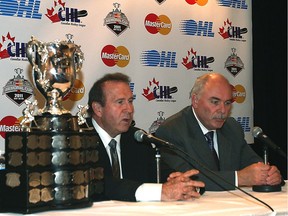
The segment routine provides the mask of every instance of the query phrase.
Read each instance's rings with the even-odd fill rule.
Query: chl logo
[[[15,42],[15,37],[13,37],[9,34],[11,33],[9,31],[6,36],[2,36],[2,39],[0,45],[0,59],[9,58],[11,53],[12,48],[11,50],[11,48],[14,46]]]
[[[79,17],[84,17],[88,15],[87,11],[85,10],[78,11],[78,9],[65,7],[66,2],[62,2],[62,0],[57,0],[59,1],[54,1],[54,3],[53,7],[50,8],[52,9],[47,9],[47,13],[45,15],[54,23],[62,21],[65,21],[75,23],[80,23],[80,21]]]
[[[178,89],[177,87],[163,86],[159,85],[159,81],[156,81],[156,79],[154,77],[152,81],[149,81],[149,87],[148,85],[146,89],[143,89],[143,91],[142,95],[146,98],[149,100],[147,101],[156,100],[162,102],[176,102],[176,100],[173,100],[172,96],[171,94],[175,93],[179,90]]]
[[[129,63],[130,59],[130,55],[129,52],[126,47],[122,46],[117,47],[117,48],[112,45],[107,45],[102,49],[101,53],[101,57],[104,64],[110,67],[112,67],[116,65],[119,67],[126,67]]]
[[[128,27],[129,29],[129,23],[128,19],[124,13],[122,13],[120,9],[119,10],[120,4],[118,3],[113,3],[113,5],[115,9],[111,10],[113,11],[109,13],[108,14],[104,20],[104,25],[105,25],[118,36],[124,32]]]
[[[219,32],[218,32],[222,37],[223,39],[227,39],[229,38],[233,40],[241,40],[243,38],[242,35],[242,34],[246,34],[248,32],[247,28],[242,28],[235,26],[232,25],[232,21],[231,21],[227,18],[226,22],[225,20],[223,26],[219,28]]]
[[[207,65],[214,62],[214,57],[210,57],[197,55],[197,51],[194,51],[192,47],[189,51],[188,49],[187,56],[184,58],[182,58],[182,63],[186,68],[188,70],[193,69],[197,70],[202,69],[207,69],[210,67]]]

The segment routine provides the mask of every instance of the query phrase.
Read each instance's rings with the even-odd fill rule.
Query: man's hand
[[[282,181],[282,177],[279,170],[278,170],[276,166],[270,166],[270,168],[268,172],[268,177],[266,179],[266,184],[269,185],[277,185],[281,183]]]
[[[241,186],[265,185],[276,185],[281,183],[281,179],[282,179],[279,171],[275,166],[271,166],[267,164],[261,163],[263,162],[259,162],[248,166],[241,170],[237,172],[238,178],[238,185]]]
[[[199,198],[200,196],[198,189],[198,188],[202,187],[206,187],[205,186],[204,182],[191,180],[190,176],[196,175],[200,172],[197,170],[190,170],[184,173],[178,172],[171,173],[168,178],[166,183],[163,184],[162,187],[161,201],[168,201],[187,200],[191,200],[194,198]]]

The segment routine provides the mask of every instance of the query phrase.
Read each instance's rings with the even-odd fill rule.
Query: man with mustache
[[[279,171],[275,166],[271,166],[263,163],[261,158],[253,151],[244,139],[244,133],[240,124],[233,118],[229,116],[232,108],[233,96],[232,87],[227,79],[222,75],[218,73],[208,73],[197,78],[191,92],[191,105],[178,112],[165,120],[156,131],[156,136],[172,143],[185,152],[192,158],[217,174],[220,178],[206,171],[206,169],[192,160],[193,168],[200,170],[199,179],[205,183],[205,189],[213,191],[224,190],[234,190],[235,186],[270,185],[278,185],[281,181],[281,176]],[[162,160],[166,161],[171,167],[182,172],[191,169],[192,165],[178,155],[174,151],[162,149]],[[206,133],[210,132],[210,136]]]
[[[130,79],[126,74],[118,73],[105,75],[94,83],[89,93],[88,103],[89,107],[88,111],[91,117],[87,121],[88,125],[94,128],[100,137],[99,152],[99,167],[104,167],[104,197],[99,198],[96,194],[94,200],[104,199],[130,201],[163,201],[192,200],[201,196],[197,188],[204,187],[204,183],[190,179],[190,177],[200,173],[196,170],[190,170],[184,173],[176,172],[170,174],[167,182],[163,179],[164,184],[157,184],[155,152],[150,143],[138,142],[134,139],[134,132],[140,129],[131,125],[134,113],[133,96],[129,85]],[[116,144],[116,153],[112,151],[114,148],[110,143]]]

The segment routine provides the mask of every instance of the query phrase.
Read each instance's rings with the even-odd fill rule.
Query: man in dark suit
[[[191,170],[184,173],[176,172],[169,175],[169,181],[162,184],[156,184],[156,169],[155,154],[151,144],[137,142],[134,138],[134,134],[138,129],[131,125],[133,118],[134,111],[133,100],[133,95],[129,86],[130,79],[126,75],[119,73],[107,74],[94,83],[89,93],[89,98],[88,102],[89,108],[88,112],[92,117],[86,121],[89,125],[94,127],[100,138],[99,157],[99,166],[104,168],[104,191],[105,199],[109,199],[129,201],[152,201],[189,200],[200,197],[200,193],[196,190],[200,187],[205,187],[203,182],[191,180],[190,177],[198,174],[198,170]]]
[[[231,190],[236,188],[232,185],[241,186],[264,185],[276,185],[281,183],[281,176],[279,171],[275,166],[271,166],[263,163],[261,158],[252,150],[245,140],[243,130],[238,122],[233,118],[229,116],[232,106],[233,98],[231,85],[223,75],[216,73],[209,73],[197,78],[191,92],[191,98],[192,106],[189,106],[168,118],[156,131],[156,136],[172,143],[177,146],[180,150],[184,151],[190,156],[190,163],[175,154],[175,151],[165,150],[161,150],[163,160],[176,170],[183,171],[189,170],[193,167],[201,171],[199,175],[199,180],[203,181],[206,185],[205,190]],[[216,173],[220,178],[206,171],[205,167]],[[211,138],[204,134],[213,130]],[[199,162],[191,161],[191,158]]]

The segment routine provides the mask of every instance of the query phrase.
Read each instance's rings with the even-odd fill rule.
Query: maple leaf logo
[[[196,56],[196,54],[197,52],[193,50],[193,48],[189,49],[191,50],[188,50],[187,56],[184,58],[182,58],[182,63],[187,69],[188,70],[192,68],[193,68],[192,58],[193,60]]]
[[[232,21],[231,23],[228,18],[226,19],[228,20],[224,21],[224,27],[223,25],[220,29],[219,27],[219,32],[218,32],[223,38],[224,39],[230,38],[229,37],[229,29],[230,29],[232,25]]]
[[[149,81],[149,87],[148,85],[146,89],[143,89],[143,91],[142,95],[148,99],[148,101],[154,100],[155,99],[154,92],[155,90],[159,88],[159,81],[156,81],[154,77],[152,81]]]
[[[65,4],[67,4],[61,1],[63,0],[57,0],[59,1],[54,1],[54,3],[53,7],[50,8],[52,9],[47,9],[47,13],[45,15],[53,22],[51,23],[59,22],[60,20],[59,15],[58,17],[58,13],[64,10],[65,8]]]
[[[10,33],[8,32],[9,33],[5,36],[7,37],[3,36],[2,35],[2,40],[0,44],[0,59],[8,58],[9,56],[9,54],[7,48],[8,48],[14,45],[15,37],[11,37]]]

